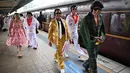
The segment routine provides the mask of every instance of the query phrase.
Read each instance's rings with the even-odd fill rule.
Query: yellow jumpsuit
[[[58,29],[59,31],[57,21],[58,20],[54,19],[50,22],[48,33],[48,40],[54,44],[55,44],[56,48],[55,58],[58,60],[58,64],[62,70],[63,68],[64,70],[64,62],[62,56],[62,49],[65,41],[69,40],[70,38],[69,32],[68,31],[68,27],[65,21],[66,20],[61,19],[62,22],[65,29],[65,34],[63,34],[61,40],[58,36]]]

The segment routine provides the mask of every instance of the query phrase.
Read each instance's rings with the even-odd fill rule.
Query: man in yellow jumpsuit
[[[66,22],[66,21],[61,18],[61,10],[59,9],[55,9],[54,14],[55,18],[50,22],[48,34],[49,46],[52,46],[52,42],[56,47],[55,59],[58,61],[58,66],[59,64],[61,71],[60,69],[61,73],[65,73],[64,68],[64,62],[62,58],[63,57],[62,54],[62,49],[65,42],[66,41],[70,39],[69,33],[68,32],[68,28]]]

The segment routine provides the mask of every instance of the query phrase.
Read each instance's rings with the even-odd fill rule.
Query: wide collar
[[[93,26],[96,26],[96,23],[94,19],[94,16],[90,11],[88,15],[89,15],[89,19],[90,17],[93,23],[94,23]],[[98,14],[98,25],[99,27],[102,23],[101,16],[102,15]]]
[[[63,24],[65,28],[65,23],[63,19],[61,18],[60,17],[62,24],[63,22]],[[56,18],[55,17],[54,21],[58,26],[58,22]]]
[[[70,15],[73,15],[71,11]],[[75,15],[78,15],[76,12]]]

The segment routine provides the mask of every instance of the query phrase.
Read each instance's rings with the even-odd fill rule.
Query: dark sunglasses
[[[57,14],[62,14],[60,12],[56,12],[58,13],[54,13]]]
[[[97,10],[101,11],[103,9],[99,8],[94,8],[95,12]]]
[[[71,10],[78,10],[76,8],[72,8]]]

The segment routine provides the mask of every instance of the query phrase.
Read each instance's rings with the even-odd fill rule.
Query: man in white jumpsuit
[[[4,24],[2,29],[3,31],[7,31],[9,26],[9,17],[6,15],[4,19]]]
[[[66,22],[68,25],[69,32],[72,40],[74,43],[75,49],[76,47],[78,54],[79,52],[78,56],[79,54],[78,59],[78,60],[82,60],[81,57],[81,55],[85,54],[84,53],[81,49],[79,44],[78,43],[78,25],[79,17],[77,13],[76,12],[77,8],[76,5],[72,5],[70,9],[71,9],[71,13],[67,16],[66,21]],[[68,57],[67,51],[66,50],[65,57]]]
[[[38,43],[37,45],[36,38],[36,28],[40,27],[39,26],[39,23],[37,19],[34,17],[33,16],[31,12],[27,12],[27,18],[25,18],[24,22],[25,26],[25,30],[27,35],[28,41],[28,47],[30,47],[34,49],[37,49]]]

